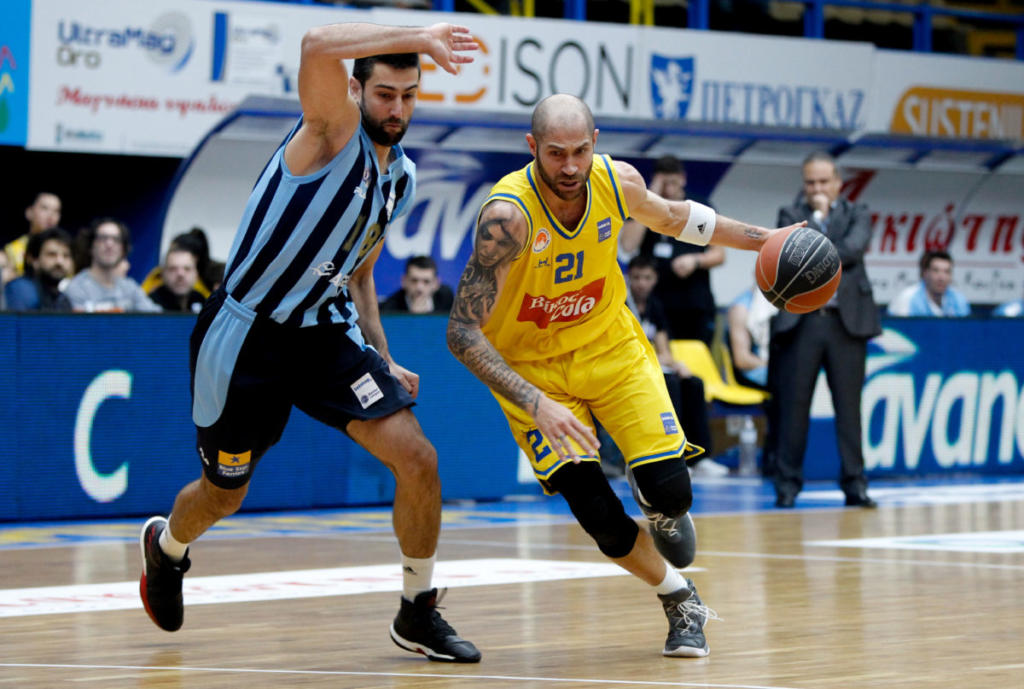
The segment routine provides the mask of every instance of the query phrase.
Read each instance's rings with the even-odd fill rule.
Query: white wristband
[[[716,214],[713,209],[705,205],[689,200],[684,201],[689,207],[689,217],[684,227],[677,237],[677,240],[701,246],[708,245],[714,232],[716,221]]]

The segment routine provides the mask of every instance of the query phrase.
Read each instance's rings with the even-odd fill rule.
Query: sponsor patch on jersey
[[[666,435],[673,435],[679,433],[675,418],[671,412],[666,412],[659,415]]]
[[[540,228],[537,232],[534,240],[532,249],[534,253],[538,253],[547,248],[550,243],[551,237],[549,230],[545,228]]]
[[[230,453],[222,451],[218,451],[218,462],[217,473],[222,476],[229,478],[233,478],[244,476],[249,470],[251,462],[251,451],[247,451],[239,453]]]
[[[351,387],[363,409],[367,408],[384,396],[382,392],[372,377],[370,373],[366,373],[350,386]]]
[[[610,238],[612,233],[612,226],[610,217],[601,220],[597,223],[598,237],[598,241],[602,242]]]
[[[590,313],[602,297],[605,278],[601,277],[578,290],[565,293],[556,297],[536,296],[525,293],[517,319],[521,322],[534,322],[540,329],[546,329],[551,323],[576,321]]]

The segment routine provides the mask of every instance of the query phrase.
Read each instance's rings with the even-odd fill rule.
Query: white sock
[[[666,562],[666,573],[664,579],[655,588],[657,593],[661,595],[666,595],[684,588],[688,588],[687,582],[680,573],[680,572],[671,567]]]
[[[414,558],[402,555],[403,587],[403,597],[412,602],[418,594],[432,589],[431,580],[436,558],[436,554],[428,558]]]
[[[188,544],[182,543],[172,537],[169,526],[166,526],[161,533],[158,543],[161,549],[173,562],[180,562],[186,555]]]

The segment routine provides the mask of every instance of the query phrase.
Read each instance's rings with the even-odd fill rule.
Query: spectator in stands
[[[194,287],[198,278],[198,271],[196,257],[190,250],[173,246],[167,252],[161,271],[162,284],[149,292],[149,297],[166,312],[176,312],[199,313],[206,298]]]
[[[867,493],[862,444],[861,396],[865,378],[867,341],[881,332],[880,319],[863,259],[872,235],[870,212],[866,204],[853,202],[841,197],[842,181],[833,156],[821,151],[810,154],[802,164],[803,192],[794,204],[780,208],[778,218],[784,225],[806,221],[810,227],[824,233],[836,247],[842,264],[842,277],[835,296],[818,311],[802,315],[780,311],[771,323],[769,387],[773,400],[770,421],[777,419],[777,433],[771,434],[772,444],[766,447],[767,462],[774,470],[777,507],[792,508],[803,483],[803,465],[809,427],[811,399],[820,370],[824,367],[835,410],[835,428],[840,460],[840,486],[846,496],[845,505],[872,508],[878,505]]]
[[[71,311],[71,304],[61,289],[62,283],[73,273],[72,250],[72,238],[64,229],[53,227],[31,235],[25,249],[25,274],[4,286],[4,296],[7,309],[13,311]]]
[[[756,286],[752,286],[733,301],[728,310],[727,317],[728,344],[737,383],[766,390],[770,339],[770,319],[778,313],[778,309],[770,303]]]
[[[627,269],[629,292],[626,303],[639,321],[644,332],[653,345],[663,372],[667,388],[678,418],[688,441],[704,449],[704,454],[689,462],[691,476],[718,477],[728,475],[728,468],[710,458],[713,449],[703,382],[691,373],[685,364],[673,357],[670,347],[664,308],[654,292],[658,279],[657,264],[652,257],[641,254],[631,260]]]
[[[659,276],[655,292],[665,309],[669,339],[700,339],[710,346],[714,336],[717,311],[710,284],[710,270],[725,263],[725,249],[720,246],[703,246],[677,241],[673,238],[653,231],[631,219],[626,221],[620,233],[620,257],[631,256],[638,252],[656,260]],[[668,154],[656,160],[649,190],[668,200],[681,201],[689,199],[707,204],[704,200],[688,197],[686,190],[686,173],[682,161]]]
[[[927,250],[922,255],[919,262],[921,281],[903,290],[893,299],[888,308],[888,315],[917,317],[922,316],[961,317],[970,315],[971,309],[966,297],[958,290],[951,286],[953,274],[953,260],[948,252],[940,250]]]
[[[212,261],[210,257],[209,244],[204,230],[199,227],[193,227],[187,232],[179,234],[172,238],[168,248],[168,252],[174,249],[183,249],[189,251],[194,256],[197,270],[197,279],[192,287],[206,299],[218,285],[223,276],[224,265],[220,262]],[[151,270],[142,283],[142,288],[149,295],[163,284],[162,266],[156,266]]]
[[[89,247],[89,265],[75,276],[68,285],[65,292],[75,311],[102,312],[160,312],[160,307],[151,300],[134,280],[120,273],[131,248],[130,231],[125,224],[112,218],[101,218],[93,221],[81,234],[83,246]]]
[[[19,276],[24,273],[24,257],[29,237],[44,230],[58,226],[61,216],[62,205],[59,197],[55,194],[43,191],[37,194],[32,204],[25,209],[25,217],[29,224],[28,232],[7,244],[3,249],[9,258],[11,265]]]
[[[381,312],[404,312],[418,314],[446,314],[450,312],[453,300],[452,289],[439,281],[436,262],[429,256],[419,255],[407,258],[400,288],[380,304]]]

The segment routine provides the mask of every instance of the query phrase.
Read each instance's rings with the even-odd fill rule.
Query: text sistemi
[[[750,125],[802,127],[807,128],[856,129],[865,126],[861,120],[864,110],[865,92],[861,89],[841,90],[820,86],[703,80],[700,84],[701,105],[700,109],[702,121]]]

